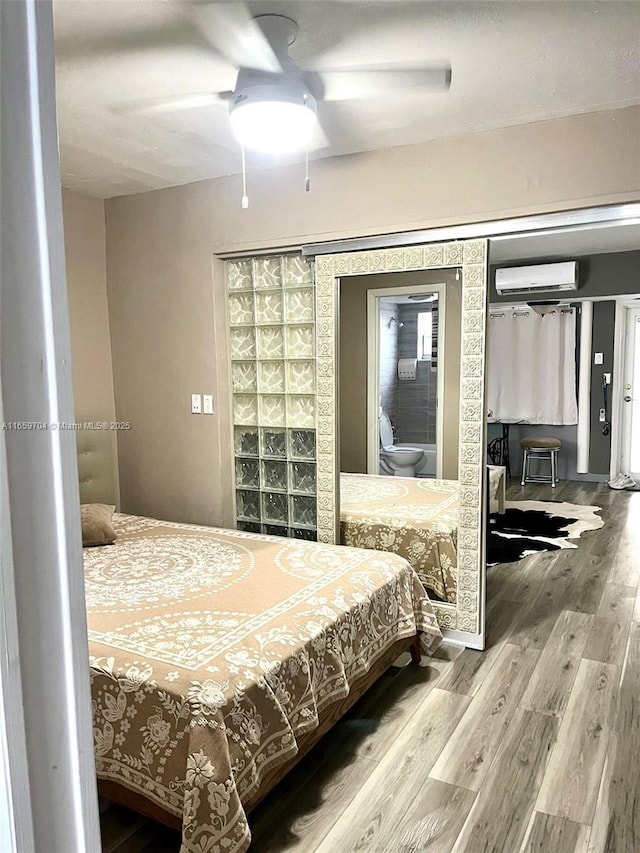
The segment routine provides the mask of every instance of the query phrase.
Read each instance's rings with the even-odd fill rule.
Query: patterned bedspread
[[[408,560],[430,593],[442,601],[455,603],[457,583],[457,538],[459,502],[457,481],[351,474],[340,475],[340,506],[341,540],[344,545],[394,552]]]
[[[398,640],[421,630],[424,650],[434,652],[442,638],[430,603],[412,568],[399,556],[121,515],[114,517],[118,538],[114,545],[84,550],[89,631],[95,750],[98,774],[143,795],[183,819],[182,853],[240,853],[249,847],[250,834],[242,803],[255,792],[266,772],[297,753],[296,737],[317,727],[322,709],[348,694],[350,685]]]

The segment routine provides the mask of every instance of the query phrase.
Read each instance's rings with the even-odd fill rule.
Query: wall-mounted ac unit
[[[509,268],[500,268],[496,270],[495,285],[498,294],[531,293],[576,290],[578,286],[578,265],[576,261]]]

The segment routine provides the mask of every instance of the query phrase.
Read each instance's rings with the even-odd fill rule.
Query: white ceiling
[[[392,306],[403,304],[425,304],[419,299],[413,299],[406,295],[400,295],[398,296],[393,296],[383,297],[379,300],[381,304]],[[428,285],[425,285],[424,294],[425,297],[433,293],[434,292],[430,290]],[[432,302],[437,300],[429,300]]]
[[[541,259],[571,259],[594,254],[640,250],[640,223],[586,228],[582,230],[574,228],[512,237],[491,238],[489,257],[491,264],[503,264],[517,261]]]
[[[297,20],[301,31],[290,53],[306,70],[365,65],[452,62],[453,82],[448,94],[400,93],[392,99],[320,104],[319,116],[331,144],[313,155],[323,157],[413,143],[451,135],[640,103],[640,2],[573,0],[530,2],[523,0],[444,2],[392,0],[341,2],[257,0],[246,4],[252,14],[281,13]],[[226,104],[163,112],[117,112],[125,103],[150,97],[234,88],[236,70],[208,43],[194,23],[192,3],[157,0],[54,0],[61,163],[64,186],[105,198],[239,172],[240,152],[230,133]],[[263,158],[259,166],[273,163]]]

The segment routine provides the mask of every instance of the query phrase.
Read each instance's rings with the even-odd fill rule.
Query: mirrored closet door
[[[486,241],[475,240],[316,256],[315,262],[316,322],[318,494],[318,540],[396,550],[417,568],[410,552],[430,547],[424,542],[402,543],[403,531],[421,525],[432,530],[446,521],[451,549],[439,548],[437,570],[427,577],[418,570],[434,602],[441,626],[459,633],[472,645],[483,646],[484,616],[484,540],[482,507],[485,475],[485,415],[484,392],[487,281]],[[380,348],[385,329],[396,340],[390,356],[399,383],[417,382],[394,413],[390,395],[383,395]],[[379,302],[372,321],[366,300],[388,298],[390,303]],[[418,401],[425,406],[417,418],[405,416],[417,413]],[[403,441],[401,413],[407,424]],[[426,459],[432,449],[433,460]]]

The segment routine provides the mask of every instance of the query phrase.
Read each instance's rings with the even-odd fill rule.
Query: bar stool
[[[557,481],[557,456],[562,443],[559,439],[550,437],[525,437],[519,442],[523,452],[523,459],[521,485],[532,482],[549,484],[555,489]],[[530,472],[531,459],[549,461],[549,475],[541,475],[533,476]]]

